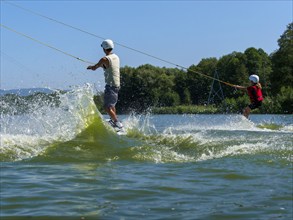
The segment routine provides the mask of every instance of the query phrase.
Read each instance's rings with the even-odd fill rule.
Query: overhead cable
[[[87,61],[71,54],[59,49],[48,44],[38,40],[32,37],[17,31],[5,25],[1,24],[0,23],[1,27],[2,27],[17,34],[25,37],[38,43],[50,48],[66,55],[76,59],[82,62],[88,63],[89,64],[93,64],[93,62]]]
[[[161,58],[136,49],[114,41],[116,43],[115,44],[138,53],[142,54],[161,61],[177,67],[183,69],[187,70],[187,71],[195,73],[207,78],[215,80],[226,85],[234,87],[234,85],[230,83],[223,81],[208,75],[202,73],[197,71],[192,70],[186,67],[180,65]],[[92,33],[65,23],[61,21],[52,18],[23,7],[11,2],[5,1],[4,2],[6,3],[14,6],[30,13],[49,20],[62,25],[81,32],[100,39],[105,39],[107,38]],[[65,53],[65,55],[66,53],[56,48],[51,48],[60,52]],[[68,55],[80,60],[83,61],[79,58],[73,56],[69,54],[67,54]],[[84,62],[90,63],[91,62],[84,61]],[[49,47],[51,47],[49,45],[45,45]],[[25,36],[29,38],[31,37]],[[36,40],[35,40],[35,41],[39,42]]]

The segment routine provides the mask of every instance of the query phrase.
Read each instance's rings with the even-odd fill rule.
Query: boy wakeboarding
[[[112,52],[114,45],[113,41],[109,39],[102,41],[101,47],[102,47],[105,54],[105,56],[100,59],[98,63],[92,66],[88,66],[87,69],[94,70],[95,70],[101,66],[104,70],[105,83],[104,100],[104,107],[110,117],[111,118],[109,122],[111,126],[116,127],[120,129],[124,128],[123,127],[122,123],[118,121],[118,118],[116,114],[116,110],[115,106],[118,100],[118,93],[120,89],[120,60],[118,56]]]
[[[245,90],[246,90],[250,99],[251,104],[248,105],[243,111],[243,115],[247,118],[248,118],[251,111],[252,110],[258,108],[262,105],[263,98],[262,91],[262,87],[260,83],[259,82],[259,77],[256,75],[254,74],[249,76],[249,79],[251,83],[251,86],[247,87],[237,85],[233,86],[238,89]]]

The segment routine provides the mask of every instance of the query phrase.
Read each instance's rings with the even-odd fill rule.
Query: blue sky
[[[73,55],[91,62],[96,62],[104,55],[100,46],[102,39],[91,36],[35,15],[8,3],[11,2],[25,8],[105,38],[113,39],[113,41],[169,61],[185,67],[198,64],[201,59],[211,57],[219,58],[234,51],[243,52],[250,47],[261,48],[269,54],[278,49],[277,41],[288,25],[292,20],[292,1],[231,1],[109,1],[1,1],[1,23],[15,30]],[[103,90],[104,85],[103,70],[90,71],[86,70],[87,64],[65,55],[1,27],[1,89],[48,87],[55,89],[65,89],[91,82],[99,90]],[[136,67],[145,64],[163,67],[176,67],[169,64],[133,51],[121,46],[116,45],[114,52],[120,56],[122,66]]]

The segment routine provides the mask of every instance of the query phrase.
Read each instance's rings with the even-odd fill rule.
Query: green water
[[[24,115],[6,115],[1,117],[1,145],[0,149],[1,169],[0,213],[1,219],[176,219],[292,219],[292,135],[293,115],[252,115],[249,121],[239,115],[171,115],[119,116],[127,131],[127,136],[119,136],[103,123],[102,117],[94,107],[91,93],[83,89],[64,96],[59,108],[41,108],[33,113]],[[267,128],[267,124],[279,124],[278,130]]]

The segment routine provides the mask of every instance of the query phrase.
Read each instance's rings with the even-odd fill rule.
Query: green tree
[[[261,49],[257,49],[252,47],[247,49],[246,49],[244,53],[246,57],[246,67],[248,71],[248,75],[255,74],[256,74],[260,77],[260,81],[263,87],[263,91],[264,95],[268,94],[270,90],[270,75],[272,71],[270,58],[267,53],[266,53]]]
[[[157,101],[158,99],[157,103],[154,103],[154,106],[172,106],[178,104],[179,104],[179,98],[178,94],[174,91],[174,78],[172,75],[168,75],[164,72],[157,74],[154,84],[152,86],[154,91],[156,95]],[[177,97],[178,95],[178,99]]]
[[[208,77],[214,77],[215,71],[217,71],[217,62],[218,62],[217,58],[213,57],[211,58],[207,58],[203,59],[198,63],[197,68],[198,69],[200,73],[204,74],[205,75],[201,75],[202,81],[202,86],[201,90],[203,94],[202,100],[199,104],[203,104],[207,103],[210,91],[211,91],[211,87],[213,83],[213,79]],[[218,90],[218,83],[217,83],[213,85],[214,89]],[[213,99],[217,103],[223,101],[221,100]]]
[[[247,82],[247,78],[249,75],[246,65],[247,60],[245,54],[238,52],[234,52],[232,53],[224,56],[220,58],[217,64],[217,69],[220,76],[222,80],[233,84],[244,85],[245,82]],[[223,91],[226,97],[238,97],[238,95],[234,93],[234,89],[230,87],[226,86],[223,86]]]
[[[280,91],[276,97],[276,101],[281,107],[281,112],[279,113],[287,113],[292,114],[293,112],[293,88],[288,86],[284,86],[282,87],[281,87]]]
[[[208,90],[209,85],[208,81],[202,76],[197,73],[197,72],[201,72],[199,67],[193,65],[188,69],[187,74],[187,83],[190,94],[191,99],[192,103],[193,104],[197,105],[206,103],[208,98],[209,88]]]
[[[191,100],[191,95],[188,87],[188,83],[187,78],[188,80],[187,73],[188,72],[182,71],[181,71],[177,73],[174,78],[174,88],[178,95],[179,95],[180,101],[181,104],[188,105],[192,103]]]
[[[174,80],[175,76],[179,71],[178,69],[166,68],[160,68],[147,64],[134,68],[127,67],[125,68],[121,68],[121,82],[122,86],[119,95],[119,101],[117,104],[117,110],[125,112],[129,111],[142,112],[147,111],[150,107],[159,106],[172,106],[180,104],[180,99],[175,89],[175,85]]]
[[[273,94],[275,94],[279,92],[281,88],[281,87],[286,86],[292,87],[293,83],[293,22],[287,26],[287,28],[278,41],[279,49],[276,51],[271,55],[272,63],[272,67],[273,71],[271,75],[272,89]]]

